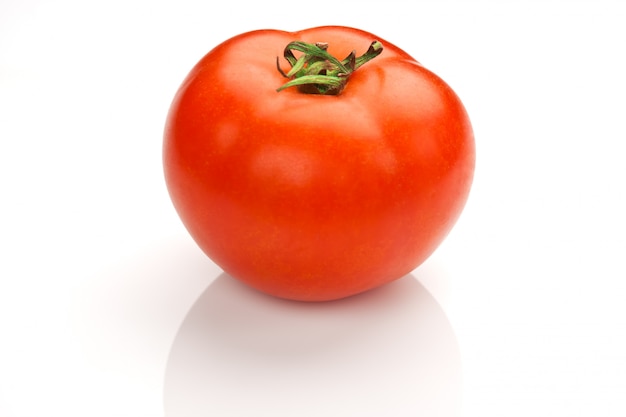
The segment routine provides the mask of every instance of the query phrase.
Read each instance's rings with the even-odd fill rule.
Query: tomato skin
[[[227,273],[257,289],[277,297],[306,301],[324,301],[342,298],[374,288],[408,274],[430,256],[452,228],[464,206],[471,187],[475,161],[474,140],[470,121],[460,100],[446,83],[394,45],[366,32],[347,27],[320,27],[293,33],[271,30],[249,32],[230,39],[210,51],[191,71],[173,100],[165,127],[163,155],[165,178],[173,204],[187,229],[201,249]],[[344,91],[336,96],[304,94],[294,88],[276,92],[285,80],[276,68],[276,59],[290,41],[329,42],[328,52],[341,59],[354,49],[362,53],[376,38],[384,44],[384,52],[352,74]]]

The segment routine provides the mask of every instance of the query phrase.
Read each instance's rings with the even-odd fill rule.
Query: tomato
[[[189,73],[174,98],[165,125],[163,155],[165,179],[172,202],[188,232],[203,251],[228,274],[261,291],[282,298],[307,301],[333,300],[363,292],[407,275],[431,255],[453,227],[466,202],[472,182],[475,160],[474,136],[466,110],[451,87],[401,49],[365,31],[344,27],[319,27],[296,32],[261,30],[238,35],[213,48]]]

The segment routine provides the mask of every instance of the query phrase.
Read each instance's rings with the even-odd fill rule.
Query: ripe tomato
[[[332,300],[356,294],[407,275],[428,257],[451,230],[466,201],[474,173],[475,151],[471,125],[461,101],[446,83],[397,47],[369,33],[348,27],[319,27],[296,32],[264,30],[241,34],[213,48],[190,72],[173,100],[165,127],[163,156],[165,177],[171,199],[186,228],[203,251],[227,273],[257,289],[282,298],[311,301]],[[277,64],[278,55],[286,57]]]

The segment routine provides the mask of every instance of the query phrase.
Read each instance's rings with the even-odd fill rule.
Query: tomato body
[[[250,32],[235,37],[214,48],[192,69],[173,100],[165,128],[163,155],[165,177],[171,199],[186,228],[202,250],[228,274],[261,291],[283,298],[307,301],[332,300],[356,294],[405,276],[422,263],[445,238],[463,209],[471,186],[475,160],[474,141],[469,118],[460,100],[445,82],[393,45],[366,32],[346,27],[320,27],[293,33],[270,30]],[[276,90],[286,81],[276,67],[276,59],[290,41],[328,42],[328,53],[342,58],[354,50],[364,49],[376,38],[385,46],[382,54],[353,73],[341,95],[304,94],[295,89]]]

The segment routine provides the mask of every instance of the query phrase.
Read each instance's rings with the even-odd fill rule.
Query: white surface
[[[624,45],[626,14],[618,1],[468,2],[339,2],[334,11],[315,11],[312,18],[293,10],[295,3],[155,1],[130,0],[103,2],[9,0],[0,3],[0,416],[186,417],[191,416],[508,416],[626,416],[626,270],[624,266],[626,194]],[[172,96],[190,67],[214,45],[240,32],[262,28],[299,29],[323,24],[343,24],[368,30],[399,45],[449,82],[463,100],[473,120],[479,160],[473,193],[460,222],[434,256],[403,281],[356,298],[327,305],[303,305],[266,298],[227,279],[191,242],[171,207],[161,176],[161,128]]]

